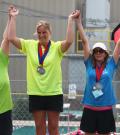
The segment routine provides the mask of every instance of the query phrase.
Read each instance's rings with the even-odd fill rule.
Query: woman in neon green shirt
[[[47,114],[48,122],[48,129],[49,135],[59,135],[58,124],[59,126],[59,115],[63,110],[63,99],[62,84],[62,80],[61,63],[63,56],[64,52],[66,52],[71,45],[73,41],[73,32],[72,28],[73,24],[73,19],[77,16],[76,12],[71,13],[68,18],[68,23],[66,35],[66,39],[63,41],[59,41],[55,42],[51,40],[51,32],[52,34],[51,28],[49,23],[45,21],[39,21],[36,27],[36,32],[38,39],[39,40],[32,40],[34,39],[27,40],[16,37],[15,22],[16,24],[16,15],[18,14],[18,10],[14,11],[15,7],[12,8],[10,12],[11,17],[10,24],[9,39],[15,46],[16,47],[27,56],[27,92],[29,96],[29,111],[32,112],[35,121],[36,129],[36,135],[46,135],[46,116]]]
[[[12,135],[12,120],[11,115],[13,104],[12,105],[12,100],[10,92],[10,84],[9,79],[8,72],[9,56],[8,58],[9,52],[9,40],[8,42],[7,36],[9,20],[8,21],[7,26],[3,36],[3,40],[0,47],[0,135]]]

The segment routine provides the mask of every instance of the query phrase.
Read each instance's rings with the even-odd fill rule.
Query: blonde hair
[[[48,30],[49,30],[50,34],[51,32],[51,27],[50,23],[46,22],[48,21],[41,20],[37,23],[36,28],[37,31],[38,27],[43,26]]]

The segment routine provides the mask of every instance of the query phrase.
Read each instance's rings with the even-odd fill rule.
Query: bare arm
[[[73,19],[79,14],[77,12],[73,12],[69,15],[68,20],[68,22],[66,36],[66,40],[62,41],[61,49],[63,53],[64,52],[67,51],[73,42],[73,36],[74,38],[73,29]]]
[[[9,41],[7,39],[3,39],[1,44],[1,48],[6,55],[10,54],[9,53]]]
[[[9,53],[9,47],[8,34],[8,30],[10,18],[8,18],[7,24],[3,34],[3,39],[1,44],[1,48],[6,55],[10,54]]]
[[[115,46],[113,53],[113,57],[116,63],[118,62],[120,53],[120,38]]]
[[[10,8],[12,9],[9,11],[10,17],[9,29],[8,34],[8,38],[9,40],[16,48],[21,49],[21,45],[20,40],[16,35],[16,14],[17,16],[19,12],[14,6]]]
[[[88,40],[84,32],[83,26],[82,25],[80,12],[79,11],[79,15],[77,19],[76,20],[78,30],[80,35],[80,39],[82,40],[83,49],[84,53],[84,58],[87,59],[89,57],[90,53],[90,49]]]

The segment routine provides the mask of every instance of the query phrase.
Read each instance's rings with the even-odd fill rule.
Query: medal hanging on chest
[[[38,66],[37,71],[38,73],[43,74],[45,73],[45,69],[41,66]]]
[[[101,83],[99,81],[103,72],[104,68],[102,65],[100,68],[96,67],[96,83],[93,87],[93,88],[92,92],[94,97],[97,98],[103,95],[103,93],[102,88],[103,88]]]
[[[39,66],[37,68],[37,72],[41,74],[41,75],[45,74],[45,68],[43,66],[44,61],[48,53],[50,46],[51,42],[49,41],[45,48],[45,50],[43,54],[42,52],[42,48],[40,43],[38,43],[38,54]]]

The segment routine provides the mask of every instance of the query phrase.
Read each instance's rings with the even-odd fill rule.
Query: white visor
[[[92,48],[93,51],[95,48],[100,48],[104,50],[105,51],[107,51],[107,48],[105,44],[100,42],[98,42],[94,44]]]

